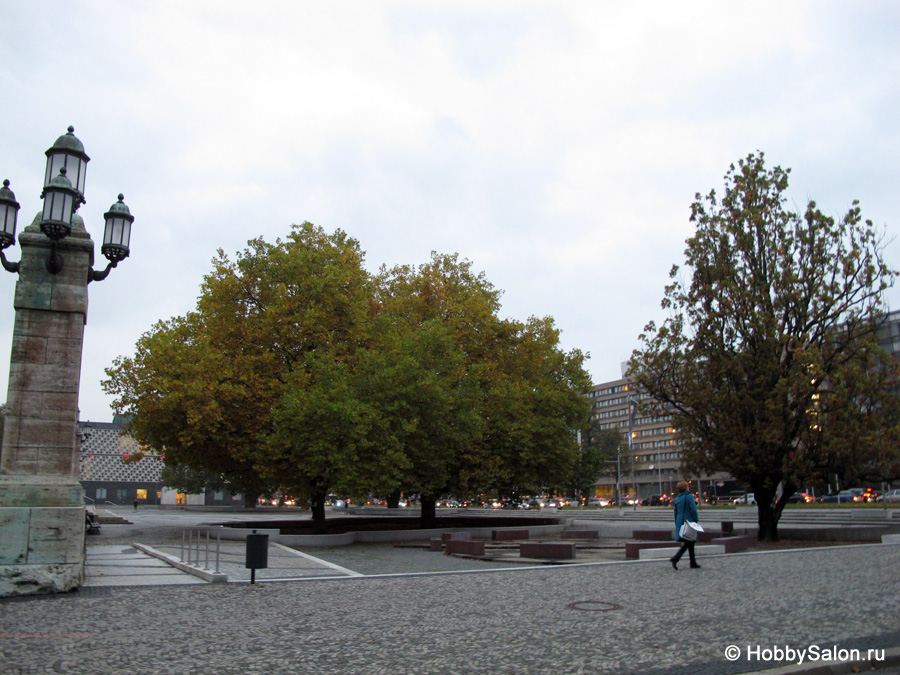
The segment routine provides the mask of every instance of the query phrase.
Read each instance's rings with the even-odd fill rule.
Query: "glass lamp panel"
[[[70,228],[74,202],[74,198],[71,193],[53,190],[47,190],[44,200],[44,204],[42,220],[55,223],[61,223]]]
[[[64,153],[55,153],[48,156],[46,167],[44,187],[49,186],[52,179],[59,174],[61,167],[65,167],[67,171],[67,176],[72,183],[74,189],[84,195],[87,161],[73,155],[68,155]]]
[[[44,184],[45,188],[49,186],[53,178],[59,174],[60,168],[65,166],[65,154],[50,154],[47,160]]]
[[[4,242],[13,243],[15,239],[15,235],[17,219],[17,208],[10,204],[0,203],[0,228],[1,226],[0,235]]]

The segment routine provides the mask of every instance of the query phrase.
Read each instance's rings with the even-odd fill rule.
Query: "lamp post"
[[[121,195],[104,216],[105,228],[101,251],[109,262],[104,270],[94,270],[94,245],[77,210],[84,203],[86,168],[90,160],[71,126],[47,152],[41,211],[17,237],[22,251],[19,262],[9,262],[4,251],[16,242],[16,219],[20,207],[7,179],[0,190],[0,261],[5,270],[18,275],[13,305],[16,311],[7,400],[7,412],[0,455],[0,519],[4,531],[0,541],[0,596],[69,591],[83,583],[85,511],[79,476],[78,399],[88,283],[105,279],[113,268],[128,255],[133,218]]]

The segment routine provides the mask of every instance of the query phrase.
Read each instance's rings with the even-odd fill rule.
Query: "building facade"
[[[682,451],[670,415],[649,415],[641,411],[640,404],[650,396],[639,391],[630,377],[595,385],[588,395],[591,403],[591,416],[600,429],[613,429],[622,436],[622,458],[619,479],[622,497],[635,497],[642,500],[654,495],[672,495],[678,481],[691,480],[691,490],[714,498],[729,496],[739,491],[736,482],[725,471],[699,476],[687,476],[681,472]],[[616,467],[611,467],[595,484],[596,495],[602,497],[614,497],[616,489]]]
[[[123,420],[116,418],[112,423],[90,422],[78,422],[80,445],[79,453],[80,479],[86,503],[97,506],[150,505],[180,505],[243,506],[242,495],[233,495],[225,491],[189,495],[167,488],[163,485],[161,474],[166,461],[164,455],[140,446],[137,441],[125,433]]]

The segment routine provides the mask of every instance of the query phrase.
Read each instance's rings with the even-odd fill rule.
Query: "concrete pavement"
[[[628,562],[554,567],[307,579],[288,583],[159,585],[150,587],[90,587],[72,595],[0,600],[0,671],[7,673],[235,673],[305,673],[345,675],[487,673],[509,675],[600,673],[679,673],[722,674],[758,671],[787,664],[779,655],[817,654],[815,664],[830,651],[839,656],[892,654],[880,651],[900,646],[900,545],[859,545],[781,552],[739,554],[701,559],[702,569],[673,571],[666,561]],[[408,555],[408,549],[377,549],[384,565]]]

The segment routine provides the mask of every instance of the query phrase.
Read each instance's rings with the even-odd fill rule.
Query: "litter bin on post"
[[[255,573],[256,569],[263,569],[267,568],[268,549],[268,534],[257,534],[254,529],[252,533],[247,535],[246,544],[246,550],[245,567],[251,569],[251,584],[255,584]]]

